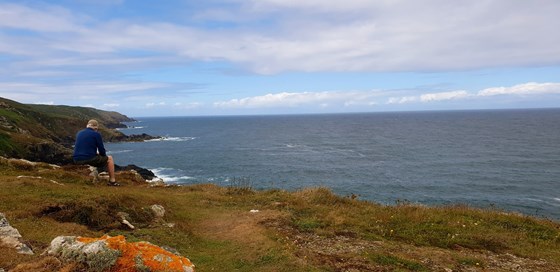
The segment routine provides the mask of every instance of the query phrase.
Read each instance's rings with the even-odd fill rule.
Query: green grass
[[[407,270],[405,271],[430,271],[419,263],[414,261],[407,260],[402,258],[387,254],[386,255],[382,254],[373,254],[368,257],[376,263],[381,265],[394,267]]]

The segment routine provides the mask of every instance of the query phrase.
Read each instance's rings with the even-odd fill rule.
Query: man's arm
[[[98,150],[99,155],[106,156],[106,150],[105,150],[101,135],[98,133],[97,132],[96,138],[96,142]]]

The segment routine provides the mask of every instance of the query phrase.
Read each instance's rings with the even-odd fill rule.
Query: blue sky
[[[25,103],[84,106],[116,111],[132,116],[166,116],[318,113],[481,109],[560,107],[560,18],[560,0],[489,0],[467,1],[430,0],[414,1],[388,0],[371,1],[365,0],[329,1],[319,0],[209,0],[204,1],[102,0],[0,1],[0,96]]]

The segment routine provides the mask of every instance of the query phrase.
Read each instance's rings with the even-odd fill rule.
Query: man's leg
[[[115,171],[114,162],[112,156],[108,156],[107,165],[107,169],[109,173],[110,181],[111,182],[115,182]]]

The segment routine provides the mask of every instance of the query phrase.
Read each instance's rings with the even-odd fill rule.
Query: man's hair
[[[87,124],[87,128],[98,129],[98,122],[96,120],[92,119],[93,120],[89,120]]]

